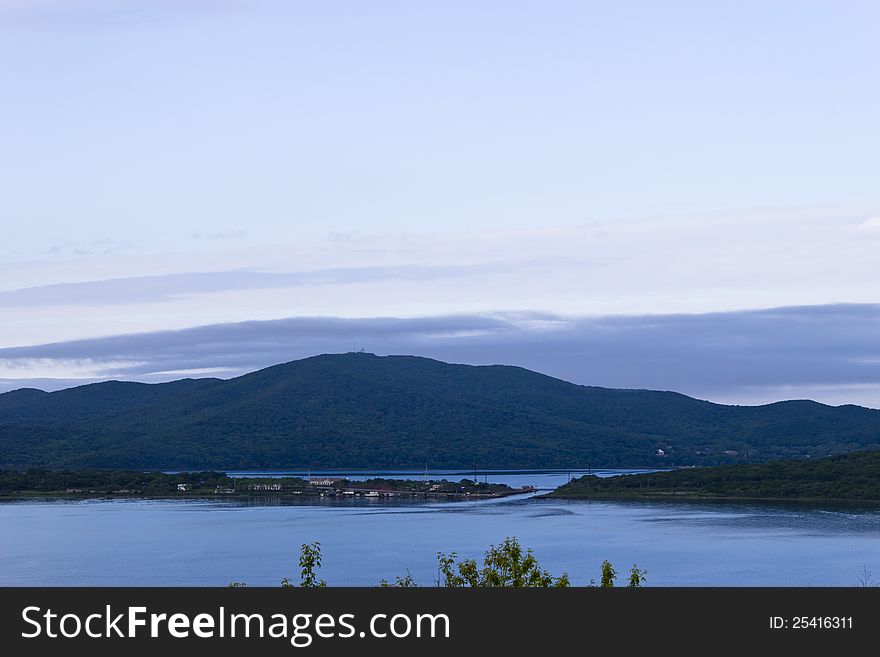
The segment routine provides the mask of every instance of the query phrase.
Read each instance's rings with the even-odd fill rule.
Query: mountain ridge
[[[423,466],[426,461],[437,467],[582,467],[701,465],[825,455],[880,446],[880,411],[854,405],[829,406],[808,400],[791,400],[758,406],[732,406],[695,399],[677,392],[581,386],[516,366],[451,364],[416,356],[383,356],[356,352],[344,354],[324,354],[275,365],[230,379],[183,379],[160,384],[108,381],[51,392],[23,389],[0,394],[0,464],[14,466],[177,468],[351,467],[386,468]]]

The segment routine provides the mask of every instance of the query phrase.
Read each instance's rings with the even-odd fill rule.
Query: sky
[[[873,1],[601,2],[170,0],[0,0],[0,283],[0,392],[30,385],[49,390],[110,378],[157,381],[186,376],[232,376],[271,364],[324,352],[414,353],[454,362],[516,364],[582,384],[672,390],[725,403],[765,403],[793,397],[880,407],[880,129],[879,4]]]

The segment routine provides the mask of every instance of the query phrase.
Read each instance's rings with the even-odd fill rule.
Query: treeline
[[[199,496],[204,495],[243,496],[259,494],[268,494],[281,496],[297,494],[316,495],[320,493],[334,496],[341,490],[354,491],[377,490],[392,493],[426,496],[490,496],[510,493],[514,490],[506,484],[486,483],[465,479],[455,482],[447,480],[413,480],[374,478],[363,481],[350,481],[343,478],[331,479],[331,484],[320,484],[298,477],[229,477],[225,473],[212,471],[171,473],[118,470],[85,469],[79,470],[52,470],[39,468],[25,470],[5,469],[0,474],[0,496],[9,497],[130,495],[147,497],[178,496],[183,493]]]
[[[491,545],[485,554],[481,564],[473,559],[461,559],[456,552],[449,554],[437,553],[438,565],[438,574],[434,582],[434,586],[449,588],[569,588],[572,584],[569,575],[564,572],[558,576],[554,576],[540,565],[531,548],[523,548],[516,537],[507,537],[498,545]],[[327,583],[317,575],[323,560],[320,542],[302,545],[299,559],[300,581],[298,585],[285,576],[280,585],[285,588],[301,587],[306,588],[326,587]],[[613,588],[620,574],[608,560],[601,563],[599,583],[592,579],[585,585],[589,587]],[[641,588],[647,580],[647,571],[633,564],[625,583],[630,588]],[[420,586],[408,572],[404,577],[399,576],[392,582],[382,579],[378,586],[411,588]],[[245,587],[245,582],[230,582],[229,587]]]
[[[757,464],[681,469],[671,471],[602,478],[594,476],[584,476],[573,480],[548,496],[560,498],[631,498],[664,499],[680,497],[863,501],[880,502],[880,451],[865,451],[824,458],[793,461],[779,461]]]
[[[474,494],[487,495],[508,492],[512,489],[506,484],[480,482],[470,479],[462,479],[458,481],[450,481],[446,479],[421,481],[404,479],[371,478],[364,481],[346,482],[346,488],[359,488],[403,492],[409,492],[415,489],[449,494],[467,492]]]
[[[231,489],[237,486],[246,490],[248,485],[264,483],[282,483],[286,486],[305,486],[308,482],[299,478],[271,479],[266,478],[242,479],[233,479],[221,472],[185,472],[179,473],[145,472],[129,470],[102,470],[94,469],[72,470],[51,470],[38,468],[23,470],[4,469],[0,474],[0,494],[16,494],[32,492],[43,493],[134,493],[148,495],[160,495],[178,492],[178,485],[183,484],[191,491],[212,492],[218,488]]]

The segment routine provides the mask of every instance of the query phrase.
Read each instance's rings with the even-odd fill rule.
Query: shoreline
[[[551,492],[546,494],[535,496],[531,499],[542,501],[546,500],[551,501],[561,500],[568,501],[627,501],[661,502],[668,501],[695,502],[759,502],[805,504],[867,505],[880,507],[880,500],[874,499],[797,497],[766,497],[744,496],[702,495],[681,492],[629,495],[620,495],[608,494],[584,496],[574,495],[556,495]]]
[[[523,487],[492,493],[458,493],[391,491],[377,491],[375,495],[367,494],[373,491],[362,491],[349,494],[332,494],[313,492],[302,494],[275,491],[271,493],[255,494],[251,491],[240,494],[214,493],[195,493],[190,491],[176,495],[167,493],[157,494],[130,491],[110,492],[22,491],[9,494],[0,494],[0,503],[22,501],[75,501],[98,500],[172,500],[186,501],[209,500],[248,501],[259,500],[300,501],[326,500],[332,501],[365,500],[384,500],[462,501],[496,499],[533,493],[534,489]]]

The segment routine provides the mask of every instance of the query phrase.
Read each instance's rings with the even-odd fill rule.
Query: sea
[[[633,564],[647,571],[647,586],[874,586],[880,578],[880,509],[853,505],[825,506],[775,503],[587,501],[541,500],[531,493],[501,499],[449,501],[367,499],[286,501],[269,497],[253,501],[109,499],[81,501],[25,501],[0,503],[0,586],[223,586],[236,581],[252,586],[277,586],[285,576],[297,581],[300,544],[320,542],[323,560],[319,575],[331,586],[375,586],[381,581],[409,575],[423,586],[436,584],[438,551],[480,560],[487,548],[511,536],[533,551],[541,566],[555,575],[567,572],[575,586],[599,579],[601,561],[610,560],[623,579]],[[517,486],[532,485],[544,492],[588,471],[576,470],[484,471],[436,470],[427,473],[428,479],[474,479]],[[230,471],[233,476],[335,475],[356,479],[376,477],[422,479],[424,471]],[[599,477],[626,474],[635,470],[593,470]]]

